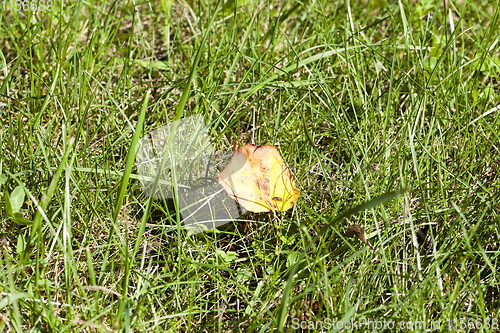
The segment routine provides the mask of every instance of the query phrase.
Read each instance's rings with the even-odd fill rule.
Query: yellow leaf
[[[298,198],[300,193],[299,189],[295,187],[295,183],[292,172],[285,164],[276,147],[269,145],[258,146],[249,144],[241,147],[234,154],[227,166],[219,175],[219,182],[230,196],[234,199],[247,210],[252,212],[283,211],[290,209]]]

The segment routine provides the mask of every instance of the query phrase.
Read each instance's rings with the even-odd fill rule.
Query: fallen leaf
[[[371,249],[373,248],[371,244],[365,239],[365,232],[363,228],[362,229],[359,225],[353,224],[355,225],[349,225],[347,228],[346,232],[342,234],[342,236],[350,238],[351,237],[356,236],[357,238]]]
[[[284,211],[290,209],[299,196],[299,189],[295,187],[295,183],[292,172],[285,164],[276,147],[269,145],[264,145],[258,146],[249,144],[241,147],[234,153],[230,161],[224,170],[219,174],[219,182],[230,196],[248,211],[257,212],[278,211]]]

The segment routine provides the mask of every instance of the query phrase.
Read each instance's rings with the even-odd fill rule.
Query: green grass
[[[365,331],[378,322],[424,322],[428,331],[448,330],[448,325],[498,323],[500,302],[499,250],[500,73],[499,6],[478,1],[336,1],[215,3],[211,2],[108,2],[92,1],[54,2],[52,11],[17,11],[8,4],[0,10],[0,180],[1,186],[0,331],[69,332],[145,331],[238,332],[294,331],[299,322],[306,326],[343,320],[359,324],[353,331]],[[176,226],[178,217],[166,200],[148,198],[142,190],[134,163],[134,147],[140,135],[180,118],[201,113],[210,126],[210,137],[217,149],[230,150],[234,143],[275,144],[296,176],[302,194],[293,209],[277,215],[282,222],[276,234],[273,213],[246,213],[244,222],[229,223],[216,230],[192,236]],[[373,251],[356,239],[342,235],[350,223],[364,227]],[[409,189],[399,195],[384,195],[405,188]],[[372,326],[358,326],[372,320]]]

